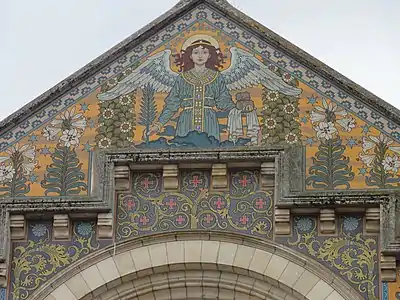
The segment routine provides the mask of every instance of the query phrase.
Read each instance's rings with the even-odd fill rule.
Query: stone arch
[[[84,300],[88,299],[105,300],[148,300],[219,299],[256,300],[260,299],[283,300],[307,299],[314,300],[353,300],[363,298],[343,280],[325,267],[309,258],[271,241],[264,241],[236,234],[218,233],[188,233],[171,233],[131,240],[100,251],[91,255],[60,272],[51,280],[43,285],[32,295],[31,300]]]

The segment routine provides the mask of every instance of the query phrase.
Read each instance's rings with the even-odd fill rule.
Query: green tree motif
[[[143,95],[142,100],[140,106],[140,111],[139,124],[146,127],[146,132],[149,132],[149,129],[153,122],[155,121],[157,113],[157,109],[154,96],[154,91],[150,85],[146,85],[143,90]],[[149,142],[149,136],[145,135],[147,145]]]
[[[350,182],[354,179],[355,175],[349,163],[351,159],[343,154],[347,147],[342,144],[342,140],[336,127],[337,124],[349,133],[355,126],[355,121],[351,116],[349,117],[346,111],[332,102],[328,102],[326,99],[322,99],[322,106],[315,106],[310,118],[314,126],[313,128],[319,141],[318,151],[312,159],[313,164],[309,169],[309,175],[306,180],[307,185],[311,185],[313,188],[332,189],[340,187],[350,188]]]
[[[332,139],[326,140],[322,140],[319,145],[315,157],[312,157],[313,164],[309,169],[309,176],[306,181],[308,185],[312,185],[313,188],[334,189],[341,186],[348,188],[350,188],[349,181],[353,180],[355,175],[350,165],[349,167],[349,158],[343,155],[346,148],[342,143],[341,137],[337,136]]]
[[[263,122],[262,131],[262,145],[282,144],[295,145],[301,143],[301,138],[300,123],[298,122],[299,114],[299,100],[297,97],[289,96],[270,90],[263,86],[262,99],[263,103],[262,118]],[[283,79],[286,83],[292,86],[298,86],[298,81],[290,74],[284,72],[277,67],[269,64],[268,68]]]
[[[11,181],[4,182],[2,187],[0,185],[0,190],[1,196],[9,197],[13,197],[24,196],[30,191],[30,185],[31,184],[27,183],[27,179],[23,172],[22,162],[20,158],[16,157],[12,159],[12,165],[15,166],[15,172]]]
[[[135,111],[136,99],[136,90],[128,94],[119,97],[113,100],[101,102],[99,103],[100,109],[99,119],[98,120],[99,124],[95,141],[99,148],[126,148],[131,147],[134,141],[134,134],[136,123]],[[101,92],[108,91],[117,85],[117,83],[130,74],[131,74],[134,67],[132,67],[127,69],[116,77],[103,84],[101,88]]]
[[[375,157],[372,162],[372,166],[369,172],[370,176],[366,176],[365,181],[368,186],[377,186],[380,188],[394,188],[395,184],[400,182],[400,176],[395,177],[395,173],[391,173],[386,171],[384,166],[384,162],[388,155],[388,151],[391,147],[386,143],[380,140],[375,146],[373,153]]]
[[[60,143],[56,146],[55,152],[52,155],[53,163],[46,167],[47,174],[45,174],[44,178],[41,182],[41,186],[45,189],[45,193],[46,197],[50,193],[59,195],[60,196],[64,196],[79,195],[81,191],[87,191],[87,185],[84,181],[86,175],[81,171],[82,163],[80,163],[76,153],[75,148],[64,146]]]
[[[27,145],[14,146],[7,151],[10,156],[5,162],[1,163],[1,168],[4,169],[3,174],[7,169],[7,173],[11,175],[12,173],[12,178],[8,178],[8,180],[5,180],[0,187],[0,195],[7,197],[14,197],[25,196],[30,190],[30,184],[26,182],[28,181],[27,176],[33,172],[36,163],[35,158],[35,149],[32,145],[26,144]]]

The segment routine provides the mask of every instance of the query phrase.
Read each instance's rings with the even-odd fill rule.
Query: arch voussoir
[[[77,300],[96,299],[100,300],[139,299],[173,300],[180,299],[215,299],[269,299],[284,300],[307,299],[330,300],[363,299],[341,279],[317,263],[308,261],[304,257],[295,255],[291,251],[271,242],[260,243],[243,238],[242,243],[230,242],[223,240],[182,240],[158,239],[147,245],[136,246],[119,245],[115,256],[110,252],[97,261],[92,258],[92,266],[82,262],[79,272],[74,271],[73,276],[68,276],[68,272],[64,272],[64,280],[54,279],[59,285],[52,284],[33,295],[32,300]]]

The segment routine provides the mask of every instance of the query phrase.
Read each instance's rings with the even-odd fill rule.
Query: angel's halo
[[[197,34],[190,37],[183,43],[182,48],[183,51],[187,49],[188,47],[192,45],[193,42],[200,40],[208,41],[211,45],[217,49],[219,49],[219,44],[217,40],[212,37],[208,35],[201,34]]]

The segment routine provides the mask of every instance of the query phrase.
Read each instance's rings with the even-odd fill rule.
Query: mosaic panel
[[[383,286],[384,292],[382,299],[385,300],[396,300],[400,299],[400,265],[398,261],[397,263],[396,278],[396,282],[383,282]]]
[[[230,173],[230,185],[229,192],[216,192],[210,189],[210,173],[206,171],[189,171],[181,173],[180,192],[163,192],[161,173],[135,173],[133,180],[133,193],[129,195],[120,195],[117,204],[117,218],[116,239],[120,240],[160,232],[198,229],[203,230],[215,230],[232,231],[268,239],[272,237],[272,228],[273,202],[271,193],[259,190],[259,171],[239,171]]]
[[[0,288],[0,300],[6,300],[6,289],[4,288]]]
[[[95,222],[74,222],[73,227],[72,239],[69,241],[56,241],[52,240],[52,222],[28,222],[28,235],[26,241],[14,242],[12,246],[12,251],[11,274],[10,278],[11,282],[9,289],[9,300],[16,299],[20,300],[29,299],[30,295],[42,284],[73,263],[99,249],[111,244],[113,240],[97,240],[95,230]]]
[[[247,146],[264,146],[280,144],[302,146],[306,148],[306,188],[312,190],[399,188],[400,184],[400,127],[361,103],[260,39],[204,5],[200,5],[135,48],[65,95],[0,137],[0,196],[24,197],[88,195],[90,176],[89,168],[92,153],[95,148],[112,148],[159,149],[189,147],[209,148]]]
[[[375,236],[368,236],[363,234],[363,220],[361,216],[340,216],[338,224],[338,234],[334,236],[318,235],[317,218],[313,216],[294,216],[293,221],[292,233],[291,237],[278,237],[276,241],[307,255],[326,266],[341,277],[355,288],[367,300],[379,299],[379,272],[377,252],[378,238]]]

